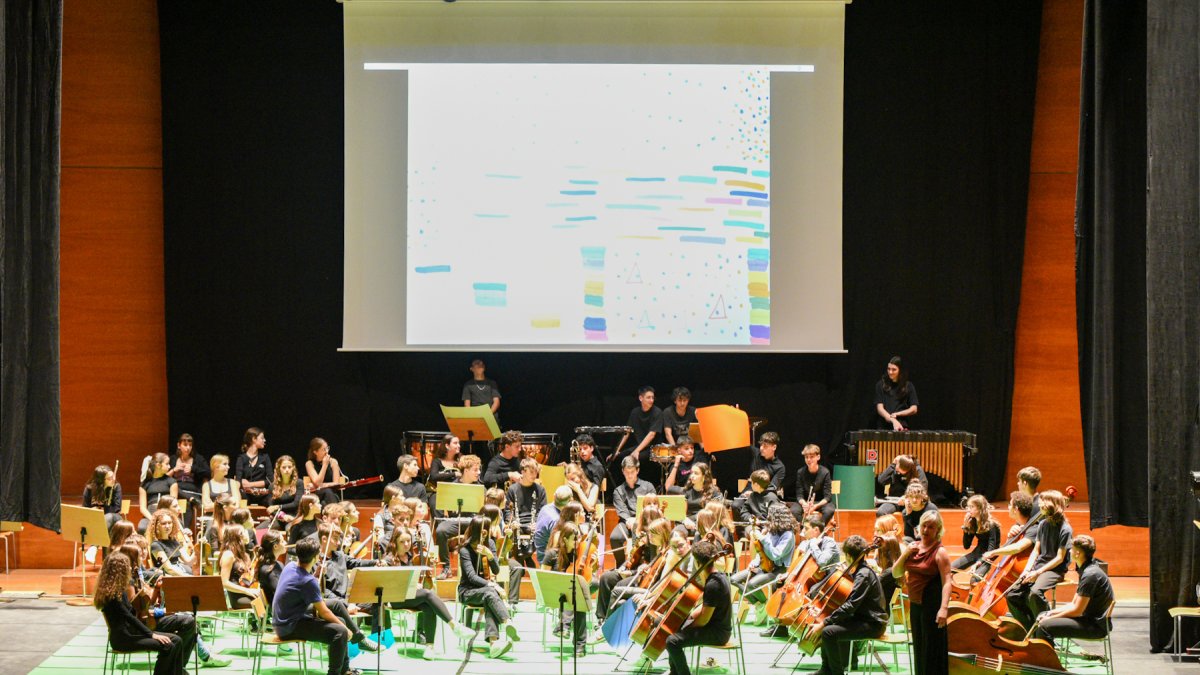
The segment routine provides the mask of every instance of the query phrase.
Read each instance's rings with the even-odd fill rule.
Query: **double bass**
[[[1065,673],[1057,653],[1050,643],[1042,639],[1028,638],[1019,623],[1007,617],[996,620],[988,620],[971,613],[961,613],[949,617],[947,624],[948,649],[953,653],[975,655],[978,659],[1006,665],[1008,669],[998,671],[1009,673]],[[1007,630],[1021,633],[1018,637],[1007,637],[1001,633]]]

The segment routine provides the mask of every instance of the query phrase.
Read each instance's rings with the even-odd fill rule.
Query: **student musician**
[[[574,522],[564,523],[559,531],[557,539],[557,546],[547,551],[542,562],[543,569],[559,572],[573,571],[577,574],[581,574],[582,568],[575,569],[576,557],[580,550],[579,545],[586,536]],[[562,613],[558,626],[554,629],[554,635],[559,638],[568,630],[572,631],[575,656],[586,656],[586,621],[587,615],[585,611],[571,612],[569,601]],[[580,565],[592,564],[592,561],[582,561]]]
[[[902,516],[904,523],[904,534],[907,539],[912,540],[919,538],[916,529],[922,517],[928,512],[938,512],[937,507],[930,502],[925,487],[919,483],[914,482],[909,485],[904,496],[904,505]]]
[[[875,559],[875,567],[879,572],[885,599],[890,601],[898,584],[892,574],[892,569],[906,547],[903,536],[903,526],[892,516],[881,516],[876,519],[874,529],[874,536],[880,542]]]
[[[594,516],[599,505],[599,485],[593,482],[583,467],[574,463],[568,463],[564,469],[566,481],[565,485],[571,490],[574,500],[580,503],[589,517]]]
[[[777,453],[780,438],[776,432],[768,431],[760,436],[758,448],[752,447],[751,473],[762,470],[767,473],[769,481],[769,490],[781,497],[781,491],[785,476],[786,469],[784,463],[778,458]],[[743,492],[743,496],[747,496],[748,492]]]
[[[912,456],[905,455],[898,455],[891,464],[882,471],[876,479],[877,483],[882,486],[888,498],[879,507],[876,512],[877,516],[888,515],[903,509],[903,498],[909,486],[917,482],[928,490],[928,480],[923,469]]]
[[[321,510],[320,501],[317,495],[308,492],[300,499],[298,510],[298,517],[291,522],[287,529],[287,542],[289,546],[295,545],[301,540],[307,538],[315,538],[317,532],[318,520]]]
[[[1072,540],[1071,557],[1079,576],[1079,581],[1071,604],[1059,606],[1042,614],[1038,619],[1039,635],[1050,640],[1064,638],[1100,639],[1107,635],[1111,627],[1107,618],[1108,610],[1114,599],[1113,590],[1108,576],[1094,560],[1095,542],[1091,536],[1079,535]]]
[[[786,572],[796,547],[794,532],[795,523],[789,510],[784,504],[773,504],[768,513],[766,533],[751,527],[748,533],[754,555],[747,568],[731,577],[731,581],[746,593],[746,599],[756,611],[751,622],[755,625],[766,625],[768,617],[766,609],[767,594],[763,589],[769,586],[782,574]]]
[[[690,614],[686,623],[678,632],[667,638],[666,645],[671,675],[690,675],[685,649],[697,645],[725,645],[731,637],[732,602],[731,581],[725,574],[714,566],[714,562],[721,553],[711,541],[700,541],[691,548],[692,558],[699,571],[694,581],[703,588],[702,600]]]
[[[178,486],[175,479],[166,474],[170,467],[168,454],[162,453],[156,453],[151,456],[147,456],[143,462],[142,469],[141,483],[139,487],[139,509],[142,515],[138,525],[138,532],[144,533],[152,518],[154,509],[157,505],[160,497],[164,495],[169,495],[173,498],[178,498]]]
[[[458,551],[460,571],[458,594],[460,601],[467,606],[483,608],[486,621],[485,637],[489,645],[489,656],[496,659],[512,649],[512,641],[519,641],[519,636],[514,626],[508,622],[509,616],[499,587],[493,579],[499,571],[497,556],[487,543],[490,526],[487,516],[474,516],[471,521]]]
[[[1062,579],[1070,562],[1070,551],[1073,534],[1071,526],[1065,517],[1066,498],[1057,490],[1048,490],[1038,495],[1042,516],[1028,566],[1006,594],[1010,614],[1028,630],[1032,627],[1037,616],[1051,607],[1044,593],[1052,590]]]
[[[678,447],[678,439],[688,436],[691,424],[698,423],[695,406],[690,405],[691,393],[686,387],[677,387],[672,391],[671,398],[673,405],[663,408],[662,412],[664,437],[667,444]]]
[[[367,652],[376,652],[380,647],[360,630],[350,615],[350,610],[347,600],[349,588],[348,570],[378,565],[380,561],[349,558],[342,552],[340,547],[341,533],[337,528],[328,523],[321,523],[318,527],[318,544],[323,555],[323,570],[317,571],[321,587],[321,593],[328,607],[351,631],[351,642],[358,645],[361,650]],[[376,605],[362,607],[372,617],[376,616]]]
[[[850,643],[856,640],[881,637],[887,623],[887,605],[878,574],[866,563],[865,554],[868,544],[860,535],[851,535],[842,546],[842,553],[849,567],[845,573],[853,578],[853,585],[846,601],[833,611],[823,623],[819,623],[814,630],[821,634],[821,674],[842,675],[850,661]]]
[[[220,534],[226,524],[232,522],[232,515],[236,508],[236,504],[229,493],[218,495],[213,504],[212,519],[203,535],[204,541],[202,555],[202,569],[206,569],[208,558],[213,555],[219,550],[220,542]],[[205,573],[212,573],[210,570]]]
[[[957,571],[970,568],[980,561],[985,553],[1000,546],[1000,525],[991,514],[991,506],[985,496],[977,494],[968,499],[967,513],[962,526],[963,534],[963,547],[967,552],[952,563],[952,569]]]
[[[277,529],[281,529],[297,517],[301,499],[304,494],[303,486],[299,478],[295,462],[290,455],[282,455],[275,462],[273,479],[271,483],[271,499],[268,513],[274,516],[279,512],[275,520]]]
[[[818,515],[808,516],[801,526],[802,541],[798,545],[798,555],[810,554],[820,570],[827,572],[836,566],[841,559],[839,546],[834,539],[826,534],[823,523]]]
[[[252,557],[247,547],[249,536],[243,527],[226,527],[221,534],[221,551],[218,563],[219,575],[226,594],[227,601],[231,609],[249,609],[254,599],[260,596],[260,591],[251,587],[257,578],[256,569],[257,563],[253,562]]]
[[[287,552],[287,546],[283,533],[271,529],[263,534],[257,553],[257,566],[255,573],[259,586],[268,605],[273,604],[275,594],[283,568],[280,558]]]
[[[177,481],[179,496],[188,499],[188,508],[185,514],[187,528],[193,528],[197,514],[202,507],[201,487],[210,477],[209,466],[204,457],[194,452],[194,438],[189,433],[183,433],[178,438],[175,451],[170,458],[170,468],[167,473]]]
[[[537,482],[540,466],[535,459],[527,458],[520,461],[520,480],[509,487],[506,493],[506,500],[510,507],[510,515],[515,517],[515,522],[506,523],[508,536],[515,537],[508,562],[509,570],[508,600],[511,607],[515,609],[519,602],[520,582],[524,575],[525,567],[537,568],[532,540],[535,518],[546,503],[546,493],[544,487]]]
[[[405,499],[412,498],[428,501],[428,492],[424,484],[420,483],[417,478],[421,470],[416,457],[410,454],[399,456],[396,463],[399,474],[398,479],[388,484],[397,488]]]
[[[347,480],[340,470],[340,465],[337,459],[332,457],[328,443],[323,438],[315,437],[310,442],[307,453],[307,459],[305,463],[305,474],[308,481],[308,492],[318,496],[322,504],[335,503],[341,501],[340,493],[335,490]]]
[[[588,434],[579,434],[574,441],[577,451],[577,462],[587,474],[592,484],[602,486],[607,476],[607,470],[603,462],[595,456],[595,442],[592,436]]]
[[[771,507],[782,502],[776,493],[770,490],[770,476],[766,470],[760,469],[750,473],[748,490],[742,497],[735,501],[735,505],[740,509],[740,516],[742,520],[757,519],[766,519]]]
[[[265,450],[266,441],[264,433],[255,426],[246,430],[241,448],[242,453],[237,458],[235,469],[235,477],[239,482],[241,493],[250,504],[265,506],[270,505],[271,491],[272,465],[270,457]]]
[[[629,455],[620,461],[624,481],[615,488],[613,495],[613,506],[616,510],[620,521],[609,536],[616,564],[620,567],[624,562],[624,547],[635,524],[635,518],[637,511],[637,500],[639,496],[652,495],[657,494],[654,486],[647,481],[639,479],[639,462],[637,456]]]
[[[151,522],[151,526],[147,528],[147,537],[150,543],[150,550],[153,563],[167,575],[176,576],[190,576],[196,559],[194,547],[190,537],[190,532],[181,528],[178,520],[169,510],[159,510],[154,512]]]
[[[915,385],[909,381],[907,369],[899,356],[894,356],[889,361],[884,374],[876,384],[875,399],[875,409],[879,418],[877,428],[901,431],[908,429],[910,418],[918,413],[918,399]]]
[[[893,568],[893,576],[898,580],[903,577],[907,582],[910,601],[910,621],[912,634],[915,675],[936,675],[949,672],[948,655],[948,637],[946,628],[951,590],[951,569],[949,556],[942,544],[944,526],[940,513],[932,511],[923,514],[918,527],[918,539],[903,552]]]
[[[1037,503],[1038,490],[1042,477],[1041,471],[1037,467],[1031,466],[1027,466],[1018,471],[1017,476],[1017,487],[1019,491],[1033,498],[1034,503]]]
[[[694,542],[706,538],[716,537],[716,543],[721,546],[732,543],[732,530],[728,522],[728,513],[724,506],[724,502],[719,500],[708,501],[695,517],[696,527],[694,537]]]
[[[241,497],[239,483],[229,477],[230,466],[228,456],[221,454],[215,454],[209,461],[211,478],[202,485],[202,505],[206,512],[212,509],[214,501],[221,495],[229,495],[235,505],[240,503]]]
[[[350,672],[348,653],[350,628],[332,612],[324,600],[317,577],[312,573],[319,554],[318,543],[310,539],[303,539],[296,546],[297,561],[286,564],[280,575],[272,606],[272,622],[275,634],[281,639],[299,639],[328,645],[328,675],[343,675]]]
[[[807,444],[802,451],[804,465],[796,473],[796,498],[798,503],[793,515],[802,520],[815,513],[819,515],[824,523],[829,523],[835,512],[832,491],[832,478],[829,469],[820,463],[821,453],[819,446],[812,444]]]
[[[504,487],[508,484],[520,481],[521,477],[521,449],[523,441],[523,434],[519,431],[512,430],[504,432],[499,440],[500,450],[489,462],[482,479],[486,487]]]
[[[676,452],[673,464],[668,471],[664,486],[667,493],[676,494],[680,486],[687,486],[690,481],[690,476],[694,466],[701,463],[711,466],[708,455],[702,451],[698,452],[691,438],[686,435],[678,435],[674,444]]]
[[[115,523],[124,519],[121,513],[122,505],[122,490],[112,469],[106,465],[100,465],[95,468],[92,478],[85,486],[83,491],[82,506],[101,509],[104,513],[106,525],[110,530]]]
[[[631,540],[631,544],[637,542],[630,554],[624,557],[623,564],[600,575],[598,582],[598,591],[596,603],[597,624],[602,624],[621,599],[645,592],[657,579],[644,579],[645,575],[649,574],[652,565],[668,548],[672,532],[671,523],[654,507],[657,517],[646,525],[635,539]],[[670,567],[664,564],[660,569],[660,575],[669,571]],[[646,505],[643,512],[650,511],[652,507]]]
[[[108,641],[115,651],[152,651],[158,654],[154,669],[155,675],[182,675],[195,645],[196,630],[193,617],[185,612],[162,617],[159,621],[159,631],[152,631],[135,615],[129,595],[134,563],[125,554],[114,552],[105,558],[97,579],[93,605],[103,613],[108,630]]]
[[[1029,524],[1033,514],[1033,502],[1030,496],[1021,491],[1015,491],[1010,494],[1008,512],[1014,523],[1003,546],[985,552],[981,555],[982,567],[990,567],[990,562],[998,557],[1017,554],[1034,545],[1040,525],[1040,521]],[[981,570],[975,573],[975,578],[982,578],[985,572]]]
[[[438,579],[447,579],[453,577],[454,571],[449,564],[449,542],[451,538],[462,534],[471,520],[471,515],[456,515],[452,512],[443,512],[439,511],[435,533],[436,542],[439,560],[445,565]],[[461,484],[480,484],[482,462],[478,455],[463,455],[457,462],[460,472],[457,482]]]
[[[427,491],[436,489],[437,482],[456,482],[461,473],[458,463],[461,453],[461,444],[460,439],[452,434],[446,434],[442,438],[428,472]]]
[[[475,632],[456,621],[440,598],[434,591],[418,586],[412,598],[401,602],[392,602],[389,606],[394,609],[414,610],[418,612],[417,631],[425,646],[422,657],[426,660],[431,660],[436,656],[435,643],[437,624],[439,619],[447,624],[458,638],[465,640],[473,636]],[[416,566],[424,564],[414,554],[412,532],[402,528],[396,530],[383,557],[383,564],[389,566]]]
[[[611,459],[623,461],[628,455],[638,459],[641,476],[648,481],[658,478],[657,472],[652,471],[648,468],[653,465],[650,461],[650,446],[663,436],[663,420],[662,411],[654,406],[655,398],[655,389],[650,386],[642,386],[638,392],[638,405],[631,410],[626,425],[633,431],[624,433]],[[624,449],[632,437],[633,447],[628,450]],[[641,466],[646,466],[646,469],[640,469]]]
[[[695,529],[695,518],[702,508],[709,502],[721,499],[720,493],[717,489],[709,466],[703,462],[694,465],[689,473],[689,483],[682,493],[686,502],[686,516],[683,522],[683,527],[689,531]]]

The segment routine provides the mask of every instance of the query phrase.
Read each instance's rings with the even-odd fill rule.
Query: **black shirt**
[[[593,455],[587,462],[581,462],[583,470],[593,484],[601,486],[608,475],[603,462]]]
[[[810,473],[806,465],[798,470],[796,476],[796,501],[808,500],[811,489],[814,504],[825,500],[832,501],[831,482],[831,473],[824,465],[818,465],[816,473]]]
[[[509,487],[506,496],[508,503],[515,506],[518,520],[527,532],[532,532],[532,527],[537,515],[546,502],[546,490],[540,483],[535,483],[527,487],[519,483],[515,483]]]
[[[161,565],[164,560],[173,564],[181,561],[181,554],[182,544],[177,541],[170,539],[164,540],[155,540],[150,545],[151,556],[157,565]]]
[[[847,600],[830,614],[825,625],[839,625],[851,620],[858,620],[875,629],[882,629],[887,622],[887,611],[881,583],[876,573],[867,564],[860,564],[854,575],[853,585]]]
[[[684,486],[688,485],[693,466],[701,462],[707,464],[711,467],[710,459],[706,453],[696,449],[693,456],[692,460],[688,461],[680,460],[676,468],[676,475],[674,483],[677,486]],[[670,470],[667,469],[668,475]]]
[[[190,472],[177,472],[173,476],[182,488],[186,488],[192,491],[199,492],[202,484],[211,478],[211,473],[208,462],[202,455],[192,452],[192,463]],[[178,451],[171,454],[169,465],[173,468],[178,460]]]
[[[651,432],[655,433],[657,439],[662,437],[663,423],[662,410],[652,406],[649,411],[643,411],[640,405],[631,411],[626,425],[633,429],[631,442],[626,445],[622,455],[627,455]],[[648,446],[639,457],[640,461],[646,461],[649,455]]]
[[[459,593],[465,590],[470,590],[484,587],[489,584],[479,572],[480,566],[480,557],[476,551],[467,546],[462,546],[458,551],[460,566]],[[496,556],[489,556],[489,567],[493,579],[499,571],[499,566]]]
[[[875,404],[883,404],[884,410],[890,414],[915,406],[919,405],[916,388],[911,381],[906,384],[906,389],[903,393],[899,391],[895,384],[889,382],[889,387],[885,388],[883,378],[876,383]],[[893,428],[890,422],[876,415],[878,428],[885,429]],[[907,429],[909,425],[907,416],[898,418],[903,427]]]
[[[904,536],[910,539],[915,540],[921,538],[915,533],[921,518],[926,512],[937,512],[938,508],[931,502],[927,502],[925,506],[920,510],[916,510],[903,514],[904,528]]]
[[[502,486],[508,479],[508,473],[513,472],[520,473],[520,464],[521,460],[519,455],[508,459],[497,453],[489,462],[482,479],[483,484],[488,488],[498,486]]]
[[[919,483],[928,488],[928,479],[920,464],[916,462],[915,472],[911,472],[907,475],[903,475],[895,470],[894,462],[883,469],[877,478],[877,483],[882,486],[887,486],[887,496],[892,497],[903,497],[909,484],[913,479],[913,473]]]
[[[408,483],[403,483],[398,479],[388,484],[397,488],[401,493],[404,499],[415,498],[426,502],[428,495],[425,486],[414,479]]]
[[[678,440],[679,437],[689,435],[690,424],[699,422],[696,415],[696,407],[688,405],[683,416],[679,416],[673,404],[662,409],[662,422],[664,430],[669,427],[672,431],[674,440]]]
[[[363,560],[346,556],[341,550],[330,550],[329,556],[326,561],[326,567],[323,579],[324,585],[324,595],[344,600],[348,597],[348,593],[350,586],[348,578],[348,570],[363,567],[371,567],[380,564],[378,560]]]
[[[111,495],[108,501],[103,503],[99,501],[103,494],[95,496],[97,503],[93,503],[93,496],[90,484],[85,486],[82,502],[84,507],[93,508],[101,508],[105,514],[120,514],[122,506],[122,490],[120,484],[115,483]],[[148,507],[153,509],[153,507],[148,501]]]
[[[154,511],[157,507],[157,502],[162,495],[169,495],[171,491],[170,488],[176,484],[176,479],[165,475],[158,478],[148,477],[142,484],[142,488],[146,491],[147,497],[146,503],[149,510]]]
[[[455,482],[458,478],[461,472],[456,469],[449,469],[441,458],[435,458],[431,464],[429,471],[428,482],[435,485],[439,482]]]
[[[975,551],[974,555],[980,555],[999,547],[1000,533],[1000,526],[995,523],[985,532],[979,533],[973,533],[966,530],[963,531],[963,549],[970,549],[973,543],[978,539],[978,545]]]
[[[110,644],[115,649],[125,651],[132,651],[139,648],[138,641],[152,636],[151,630],[142,623],[134,613],[130,603],[122,592],[119,597],[109,600],[101,609],[108,627]]]
[[[302,539],[315,536],[317,532],[317,521],[315,518],[311,520],[295,520],[288,531],[288,544],[293,545]]]
[[[720,499],[720,494],[713,488],[706,492],[702,492],[689,485],[683,492],[687,505],[685,514],[689,517],[694,517],[710,500]]]
[[[272,485],[273,475],[273,470],[270,456],[265,452],[260,451],[253,459],[248,455],[244,453],[238,456],[236,462],[234,476],[237,480],[260,481],[265,481],[265,487],[269,489]]]
[[[751,473],[758,470],[765,470],[769,474],[770,484],[768,489],[772,491],[777,490],[781,487],[784,481],[786,468],[784,464],[777,455],[771,460],[764,459],[760,449],[756,447],[751,447],[752,452]]]
[[[500,394],[496,382],[490,379],[485,379],[481,381],[472,379],[466,382],[463,387],[461,400],[465,401],[469,401],[470,406],[487,405],[490,407],[494,398],[500,398]]]
[[[703,606],[711,607],[713,611],[705,628],[710,628],[716,632],[723,632],[727,637],[731,630],[731,603],[731,585],[727,576],[721,572],[713,572],[706,581],[703,592]]]
[[[279,497],[272,497],[271,504],[279,506],[281,511],[288,516],[294,517],[298,514],[299,502],[303,495],[301,492],[293,487],[288,491],[283,492]]]
[[[654,486],[647,481],[639,479],[632,489],[624,479],[614,490],[613,497],[613,505],[622,521],[635,517],[637,510],[637,500],[638,496],[657,494]]]
[[[1043,517],[1037,535],[1037,542],[1040,546],[1038,558],[1032,563],[1036,569],[1048,563],[1057,555],[1059,551],[1063,551],[1063,560],[1051,570],[1062,575],[1067,571],[1070,561],[1070,550],[1073,533],[1071,526],[1064,518],[1060,523],[1056,523]]]
[[[265,564],[260,564],[257,574],[257,579],[263,591],[268,604],[273,602],[275,592],[278,585],[279,577],[283,569],[283,565],[277,559]]]
[[[1081,568],[1077,568],[1079,575],[1079,580],[1076,590],[1076,595],[1089,598],[1088,604],[1083,611],[1081,617],[1095,620],[1104,616],[1113,600],[1113,590],[1109,578],[1094,560],[1087,563]]]
[[[774,492],[766,491],[759,493],[751,491],[745,497],[743,507],[744,513],[759,519],[765,519],[768,515],[769,509],[771,505],[781,503],[779,498]]]

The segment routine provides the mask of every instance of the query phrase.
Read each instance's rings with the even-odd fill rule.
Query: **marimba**
[[[873,450],[877,453],[874,468],[876,477],[899,455],[908,455],[914,457],[926,472],[935,474],[946,480],[960,492],[964,492],[964,485],[969,480],[966,469],[968,458],[977,451],[976,434],[963,431],[920,431],[861,430],[849,432],[847,447],[857,453],[857,465],[868,465],[868,450]]]

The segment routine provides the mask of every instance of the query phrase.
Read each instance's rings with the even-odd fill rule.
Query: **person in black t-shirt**
[[[697,451],[693,442],[688,435],[679,435],[675,442],[676,453],[673,465],[668,471],[664,486],[666,490],[670,491],[674,488],[684,489],[689,483],[691,471],[694,466],[701,463],[711,466],[708,455],[702,451]]]
[[[663,419],[663,432],[667,443],[677,447],[679,438],[689,435],[691,423],[697,423],[696,408],[690,405],[691,392],[685,387],[677,387],[672,392],[672,400],[674,405],[665,407],[662,411]]]
[[[908,372],[899,356],[894,356],[888,363],[885,373],[876,385],[875,400],[875,410],[879,418],[877,428],[899,431],[909,429],[909,419],[918,413],[918,399],[915,386],[908,379]]]
[[[846,576],[853,576],[853,585],[846,601],[833,611],[825,622],[817,624],[812,630],[821,635],[821,674],[842,675],[850,658],[849,650],[851,641],[881,636],[887,623],[887,610],[880,579],[871,567],[865,563],[864,554],[868,546],[866,540],[858,535],[851,535],[842,546],[842,554],[848,565]]]
[[[462,394],[463,406],[468,407],[483,405],[488,405],[493,415],[497,415],[500,404],[501,394],[495,381],[485,378],[485,363],[480,359],[474,359],[469,368],[473,378],[464,384]]]
[[[767,471],[770,491],[781,497],[781,490],[785,477],[786,466],[776,455],[780,438],[776,432],[769,431],[762,434],[757,448],[751,446],[752,458],[750,469],[752,473],[759,470]],[[748,496],[749,485],[747,491],[743,491],[742,496]]]
[[[516,482],[520,480],[520,467],[521,459],[520,454],[523,441],[523,435],[520,431],[511,430],[504,432],[499,440],[500,450],[488,463],[482,481],[486,487],[504,486],[506,482]]]
[[[685,626],[667,639],[666,644],[671,675],[691,675],[685,653],[685,647],[697,645],[722,645],[727,643],[731,636],[731,584],[724,572],[713,572],[713,562],[720,553],[713,542],[702,540],[691,548],[692,557],[698,571],[695,578],[696,583],[703,587],[703,600],[692,612]]]
[[[410,454],[400,455],[397,461],[397,467],[399,471],[399,479],[388,484],[398,489],[405,499],[415,498],[424,501],[428,501],[428,495],[425,485],[416,480],[420,470],[416,457]]]
[[[1033,513],[1033,502],[1030,496],[1020,491],[1015,491],[1010,494],[1008,512],[1014,523],[1010,529],[1008,537],[1003,545],[983,553],[980,562],[972,573],[975,580],[982,579],[990,569],[993,560],[1001,556],[1013,555],[1033,546],[1040,525],[1039,521],[1029,524]]]
[[[819,446],[809,443],[802,451],[805,465],[796,472],[796,491],[797,507],[793,510],[798,520],[803,520],[815,512],[821,516],[823,523],[828,523],[836,511],[833,501],[831,475],[829,470],[820,463],[821,452]]]
[[[592,483],[602,487],[608,474],[604,463],[594,456],[595,448],[595,442],[592,436],[588,434],[580,434],[575,440],[578,456],[578,463],[583,469]]]
[[[904,499],[904,507],[902,513],[905,540],[912,541],[919,539],[918,528],[921,519],[927,511],[938,511],[937,507],[929,500],[926,490],[921,484],[914,482],[908,486]]]
[[[236,459],[234,476],[239,481],[241,493],[248,503],[263,506],[269,506],[271,497],[272,460],[265,450],[266,441],[264,432],[255,427],[250,427],[245,433],[240,455]]]
[[[1061,580],[1070,562],[1069,555],[1073,533],[1064,513],[1066,498],[1058,491],[1050,490],[1040,494],[1039,501],[1043,518],[1039,527],[1028,567],[1007,592],[1006,597],[1011,615],[1029,631],[1038,615],[1051,607],[1044,593],[1052,590]]]
[[[110,530],[112,525],[124,518],[121,513],[122,503],[122,489],[116,478],[114,471],[106,465],[100,465],[95,468],[92,479],[86,484],[83,493],[82,506],[92,508],[100,508],[105,514],[106,525]]]
[[[637,509],[637,498],[640,496],[657,494],[653,484],[639,479],[639,464],[636,456],[630,455],[622,459],[621,468],[624,481],[615,488],[613,495],[613,506],[616,510],[620,521],[610,534],[610,542],[616,564],[620,567],[625,561],[624,545],[635,528]]]
[[[663,434],[663,419],[661,410],[654,406],[655,390],[650,386],[642,386],[638,393],[639,406],[633,408],[628,418],[627,425],[633,431],[625,433],[620,441],[612,459],[617,462],[628,456],[635,456],[638,460],[640,469],[640,478],[652,482],[658,478],[650,460],[650,447]],[[623,450],[631,437],[635,445],[630,451]]]
[[[515,512],[517,523],[514,527],[520,529],[512,532],[510,536],[528,537],[529,546],[514,545],[508,562],[509,568],[508,601],[511,607],[515,608],[519,602],[520,581],[524,575],[526,567],[537,568],[537,563],[533,556],[532,538],[534,522],[538,513],[546,502],[546,493],[544,487],[537,482],[540,466],[535,459],[528,458],[521,460],[520,480],[509,487],[505,497]]]
[[[876,512],[877,516],[888,515],[903,509],[902,500],[909,485],[915,482],[928,489],[928,480],[924,471],[915,458],[907,455],[898,455],[889,466],[882,470],[876,480],[878,485],[884,488],[888,500],[881,503]]]
[[[1072,542],[1071,558],[1079,575],[1079,580],[1074,597],[1069,605],[1062,605],[1041,615],[1038,620],[1040,636],[1049,639],[1068,638],[1100,639],[1107,635],[1110,629],[1107,613],[1114,598],[1112,586],[1107,575],[1094,560],[1095,542],[1091,536],[1079,535]]]
[[[191,528],[194,524],[194,517],[202,509],[201,487],[210,477],[208,462],[203,456],[195,452],[193,436],[184,432],[177,440],[175,453],[169,459],[171,467],[166,474],[177,480],[179,496],[188,500],[188,507],[185,515],[187,527]]]
[[[139,508],[143,516],[138,525],[138,532],[144,534],[151,519],[160,497],[167,493],[174,498],[178,498],[178,487],[175,479],[166,474],[170,467],[169,456],[164,453],[157,453],[144,459],[142,470],[142,482],[139,488]]]

